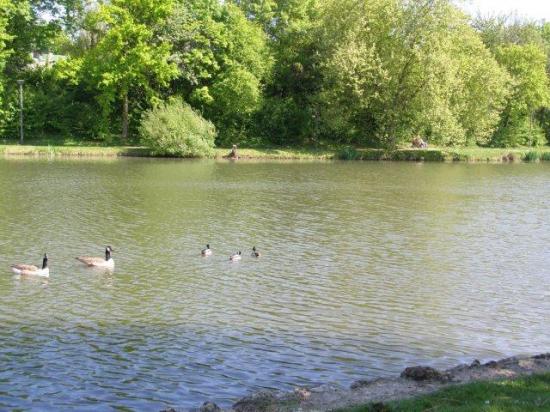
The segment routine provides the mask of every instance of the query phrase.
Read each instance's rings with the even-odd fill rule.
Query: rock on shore
[[[466,383],[483,380],[510,379],[535,373],[541,373],[550,371],[550,352],[530,357],[521,356],[492,361],[482,364],[476,359],[469,365],[463,364],[444,371],[439,371],[430,367],[422,366],[415,366],[406,368],[399,377],[386,379],[362,380],[356,381],[348,388],[332,384],[311,388],[296,388],[293,392],[270,391],[261,391],[241,399],[225,412],[279,412],[304,411],[325,411],[373,402],[384,402],[412,397],[430,393],[450,385]],[[200,408],[194,409],[189,412],[224,412],[215,403],[205,402]],[[163,412],[179,412],[184,410],[173,409],[169,408]]]

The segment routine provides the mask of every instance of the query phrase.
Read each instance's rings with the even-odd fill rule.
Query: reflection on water
[[[547,321],[550,311],[550,230],[547,225],[550,208],[550,165],[483,165],[352,163],[235,163],[128,159],[114,162],[22,160],[0,160],[0,267],[4,274],[0,280],[0,410],[15,407],[26,409],[93,408],[99,404],[141,410],[166,406],[195,407],[208,398],[224,405],[257,388],[288,388],[330,381],[349,383],[354,379],[397,374],[405,365],[420,362],[442,367],[466,360],[548,350],[550,343]],[[45,251],[50,255],[50,280],[17,278],[8,269],[13,261],[38,261]],[[115,248],[116,273],[91,270],[73,259],[80,255],[101,255],[107,243]],[[237,250],[243,250],[243,261],[230,265],[228,257]],[[205,260],[199,253],[208,242],[215,254]],[[263,252],[260,260],[249,257],[253,245]]]

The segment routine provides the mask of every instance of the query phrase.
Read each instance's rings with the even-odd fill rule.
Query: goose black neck
[[[48,265],[48,259],[49,258],[45,257],[43,259],[42,269],[46,269]]]
[[[105,260],[108,261],[111,257],[111,252],[107,249],[106,248],[105,255]]]

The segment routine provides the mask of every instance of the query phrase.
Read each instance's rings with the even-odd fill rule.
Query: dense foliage
[[[106,0],[95,2],[83,0],[0,0],[0,136],[13,139],[17,134],[18,104],[17,79],[25,80],[26,136],[56,135],[109,142],[119,137],[126,141],[137,141],[155,119],[172,137],[146,133],[148,145],[171,140],[176,127],[183,127],[178,138],[183,138],[195,113],[212,123],[217,131],[216,143],[308,145],[339,144],[390,148],[410,142],[415,135],[437,145],[532,146],[547,144],[550,136],[550,23],[512,20],[504,17],[470,19],[449,0],[175,0]],[[158,146],[155,150],[169,154],[177,153]],[[187,120],[175,121],[180,114]],[[185,148],[179,154],[189,155]]]
[[[194,0],[182,2],[174,9],[162,28],[162,38],[172,45],[172,60],[177,63],[179,75],[172,85],[172,92],[181,95],[190,103],[216,124],[222,142],[231,143],[234,139],[241,140],[246,139],[251,126],[252,115],[258,110],[262,100],[262,85],[270,71],[272,60],[266,41],[266,37],[260,27],[247,20],[241,9],[231,3],[223,4],[217,0]]]
[[[334,42],[333,53],[324,64],[330,80],[324,91],[326,114],[323,118],[336,121],[333,133],[345,133],[351,141],[359,142],[365,138],[391,147],[418,134],[432,142],[445,145],[461,145],[488,142],[495,128],[507,95],[506,84],[508,77],[505,70],[498,65],[461,13],[446,1],[404,2],[369,1],[355,8],[356,1],[334,0],[333,6],[326,12],[324,25],[334,31],[328,33],[325,43]]]
[[[154,155],[189,157],[205,157],[212,154],[216,133],[214,125],[205,119],[179,98],[174,98],[149,110],[144,113],[140,129],[143,143],[150,147]]]

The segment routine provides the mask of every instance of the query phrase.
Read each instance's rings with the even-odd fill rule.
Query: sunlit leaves
[[[161,24],[172,8],[173,3],[169,0],[148,1],[144,0],[131,0],[129,1],[115,1],[101,5],[87,16],[87,25],[100,33],[98,43],[83,56],[81,79],[99,92],[98,99],[104,111],[104,116],[108,116],[113,108],[113,103],[118,99],[124,99],[133,90],[139,89],[149,100],[153,99],[159,87],[166,87],[177,74],[176,66],[169,61],[170,53],[170,46],[167,42],[157,41],[154,29],[156,25]]]
[[[253,112],[258,109],[261,101],[263,84],[270,72],[272,61],[266,42],[266,37],[259,26],[247,20],[242,10],[230,3],[223,4],[215,0],[193,0],[177,4],[162,31],[162,38],[172,45],[172,60],[178,65],[179,75],[175,83],[181,90],[183,94],[195,107],[200,108],[205,116],[214,121],[220,132],[220,138],[236,138],[235,131],[242,131],[248,126]]]
[[[381,146],[392,147],[418,134],[438,144],[463,144],[487,141],[496,126],[506,91],[506,73],[500,69],[492,56],[469,26],[464,16],[445,0],[408,2],[380,0],[372,1],[350,0],[344,6],[335,0],[325,13],[325,41],[333,45],[325,62],[328,81],[324,96],[330,120],[331,107],[348,119],[350,132],[359,135],[357,139],[378,142]],[[339,101],[338,105],[331,104],[331,100]]]

